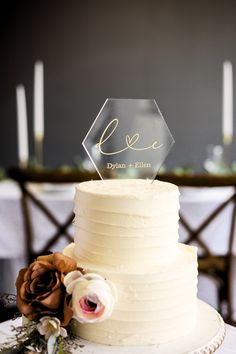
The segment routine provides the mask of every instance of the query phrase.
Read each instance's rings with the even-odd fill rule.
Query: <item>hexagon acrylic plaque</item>
[[[163,163],[174,142],[173,138],[157,105],[155,100],[151,99],[107,99],[83,141],[83,145],[94,166],[102,179],[111,178],[145,178],[154,179],[159,169]]]

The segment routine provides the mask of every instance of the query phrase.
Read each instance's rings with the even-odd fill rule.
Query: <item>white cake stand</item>
[[[222,343],[225,336],[225,326],[222,318],[217,311],[203,301],[198,300],[197,323],[193,333],[170,342],[158,345],[140,346],[111,346],[92,343],[82,339],[78,341],[79,348],[74,353],[93,354],[159,354],[210,354],[215,352]]]

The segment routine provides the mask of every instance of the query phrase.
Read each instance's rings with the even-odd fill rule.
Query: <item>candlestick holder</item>
[[[19,167],[22,169],[26,169],[28,166],[28,160],[20,160],[19,163]]]
[[[35,158],[36,166],[39,167],[43,167],[43,136],[36,136],[35,139]]]
[[[229,173],[231,171],[230,164],[230,157],[231,143],[229,142],[224,142],[223,145],[223,168],[225,173]]]
[[[230,159],[230,144],[226,143],[228,144],[218,145],[208,145],[207,148],[207,154],[206,159],[204,162],[204,167],[206,171],[212,174],[220,175],[229,173],[231,172]]]

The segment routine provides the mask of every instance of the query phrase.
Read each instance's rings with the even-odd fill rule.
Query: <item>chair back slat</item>
[[[68,243],[73,241],[73,237],[68,230],[72,223],[74,216],[74,214],[72,210],[64,222],[60,222],[58,219],[41,198],[39,199],[29,187],[30,183],[36,183],[40,184],[47,183],[53,184],[66,183],[70,184],[73,183],[77,183],[92,179],[97,179],[99,178],[97,174],[83,173],[79,171],[72,171],[64,172],[59,170],[57,171],[52,171],[41,169],[29,169],[11,168],[8,172],[9,177],[17,182],[21,191],[21,201],[25,239],[25,254],[26,262],[29,263],[39,256],[39,255],[48,254],[53,246],[63,237]],[[36,207],[57,230],[52,235],[48,237],[45,243],[40,250],[34,251],[34,235],[32,221],[32,217],[29,205],[31,203]]]
[[[222,202],[196,227],[191,226],[190,222],[186,218],[180,210],[180,223],[187,232],[187,238],[184,242],[188,244],[194,243],[201,247],[203,254],[200,255],[198,259],[198,264],[199,272],[209,276],[216,280],[217,284],[218,302],[218,309],[221,313],[226,321],[231,324],[236,324],[235,320],[233,318],[233,284],[233,262],[234,260],[233,247],[235,235],[236,217],[236,175],[210,175],[206,174],[198,175],[186,175],[180,176],[172,174],[164,174],[158,176],[158,179],[167,182],[173,183],[180,187],[204,188],[225,187],[233,187],[232,195]],[[228,205],[232,205],[232,210],[231,219],[229,220],[230,228],[227,244],[227,253],[223,255],[214,254],[209,248],[205,241],[201,239],[202,234],[209,225],[225,210]],[[225,307],[227,308],[225,313]]]

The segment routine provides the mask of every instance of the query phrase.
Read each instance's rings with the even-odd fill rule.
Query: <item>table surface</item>
[[[236,352],[236,327],[231,327],[233,326],[226,325],[226,335],[224,340],[222,344],[219,349],[214,353],[218,354],[235,354]],[[7,338],[12,335],[11,331],[11,327],[12,325],[16,326],[21,324],[21,319],[18,319],[13,321],[12,320],[1,323],[0,324],[0,343],[2,343],[6,342]],[[128,352],[124,352],[121,348],[121,353],[124,354],[129,354]]]

